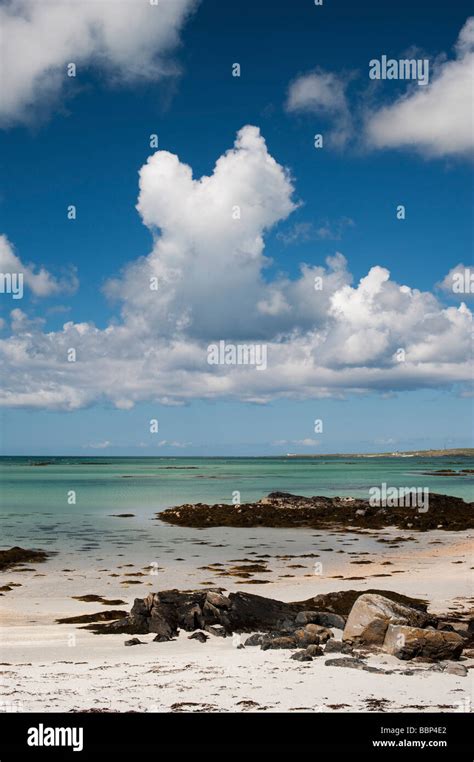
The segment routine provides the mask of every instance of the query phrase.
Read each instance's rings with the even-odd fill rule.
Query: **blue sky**
[[[159,53],[179,74],[128,76],[146,46],[137,28],[137,46],[117,72],[104,63],[104,52],[90,57],[71,48],[71,60],[78,59],[78,76],[65,79],[62,59],[55,64],[63,85],[44,84],[52,69],[36,72],[26,112],[19,97],[2,117],[0,228],[21,264],[44,268],[58,286],[27,288],[21,303],[2,293],[5,389],[1,449],[2,454],[278,454],[282,452],[368,451],[470,445],[472,405],[467,386],[465,321],[442,310],[459,308],[460,298],[440,285],[451,270],[472,259],[472,159],[455,126],[442,124],[433,138],[431,112],[421,113],[417,136],[400,120],[407,137],[395,147],[385,128],[382,147],[367,136],[383,107],[392,108],[390,120],[404,119],[399,100],[418,96],[416,83],[389,81],[369,83],[368,61],[379,56],[429,58],[433,74],[429,88],[442,87],[443,66],[457,58],[462,65],[470,52],[456,53],[453,48],[469,16],[469,4],[461,1],[450,7],[420,1],[398,2],[393,10],[372,2],[326,2],[318,8],[309,0],[242,0],[237,4],[206,0],[181,0],[192,16],[176,18],[180,37]],[[230,149],[245,124],[259,128],[262,143],[249,138],[237,158],[242,164],[261,161],[245,195],[266,211],[239,243],[252,239],[247,255],[265,262],[254,271],[263,282],[255,297],[263,322],[248,311],[249,288],[219,281],[202,242],[211,241],[218,270],[235,240],[211,229],[217,214],[209,213],[208,229],[192,253],[198,221],[183,207],[184,250],[180,279],[196,278],[196,303],[187,285],[169,313],[173,316],[187,303],[191,314],[169,329],[165,308],[140,306],[128,265],[143,258],[163,259],[158,230],[169,225],[172,246],[181,241],[179,213],[160,206],[152,194],[172,195],[175,191],[147,176],[137,211],[139,173],[152,153],[148,136],[157,132],[160,147],[191,167],[194,179],[213,174],[215,162]],[[275,347],[278,371],[222,379],[222,384],[208,385],[196,352],[212,339],[265,340]],[[338,251],[347,259],[339,280],[331,286],[345,305],[334,326],[334,306],[313,318],[293,286],[301,276],[300,265],[321,269]],[[427,293],[408,302],[376,285],[375,331],[359,321],[359,281],[374,267],[390,270],[390,282]],[[77,383],[57,366],[73,339],[62,328],[65,322],[94,325],[90,340],[74,327],[89,367]],[[319,90],[300,108],[289,108],[290,87],[316,73],[315,88],[328,74],[344,106],[321,104]],[[151,358],[144,388],[132,377],[141,358],[124,356],[135,340],[143,355]],[[390,374],[390,358],[399,346],[410,347],[405,375]],[[345,112],[350,114],[349,134],[338,147],[331,141]],[[231,165],[211,196],[234,193]],[[308,351],[315,365],[312,378],[300,378],[297,364]],[[184,348],[161,381],[161,365],[179,341]],[[110,279],[120,280],[113,300],[104,293]],[[410,316],[401,334],[396,332],[397,312]],[[21,309],[12,341],[10,311]],[[314,149],[313,135],[324,133],[324,150]],[[179,172],[174,167],[167,182],[176,184],[179,206]],[[277,283],[281,314],[276,312],[271,285]],[[148,434],[151,418],[159,419],[159,436]],[[323,418],[324,434],[314,434],[314,418]],[[406,206],[406,220],[397,220],[395,210],[400,203]],[[77,206],[77,220],[66,219],[68,204]],[[282,171],[267,175],[269,156]],[[241,77],[231,77],[232,63],[241,63]],[[110,339],[106,326],[127,333]],[[173,393],[173,369],[183,372]],[[140,313],[147,327],[134,334]],[[31,24],[39,23],[31,0]],[[78,284],[71,284],[71,268],[76,268]],[[462,123],[463,105],[452,124]],[[249,320],[240,322],[239,303]],[[301,342],[295,355],[295,330]],[[257,250],[260,233],[265,247]]]

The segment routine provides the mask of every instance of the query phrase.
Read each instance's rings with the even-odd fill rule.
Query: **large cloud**
[[[446,60],[436,66],[433,78],[428,86],[424,87],[413,86],[408,93],[393,103],[371,114],[367,124],[367,138],[370,144],[377,148],[397,147],[414,148],[432,156],[448,156],[472,152],[474,145],[474,126],[472,105],[474,65],[474,17],[470,17],[466,22],[460,32],[456,47],[456,57],[452,60]]]
[[[0,342],[4,384],[0,396],[2,405],[73,409],[105,399],[124,409],[142,400],[156,400],[172,405],[194,398],[232,397],[263,402],[280,397],[319,397],[371,390],[385,391],[466,384],[470,380],[469,354],[472,320],[466,305],[445,308],[433,294],[394,283],[386,269],[376,266],[354,287],[345,259],[340,253],[318,266],[303,264],[296,280],[281,275],[272,280],[265,279],[264,236],[271,227],[289,216],[296,205],[291,177],[270,155],[257,127],[246,126],[238,134],[234,147],[219,158],[211,176],[194,179],[191,168],[169,153],[157,151],[141,170],[138,211],[155,236],[151,254],[132,263],[118,278],[107,283],[107,294],[120,301],[121,317],[102,330],[91,323],[66,323],[61,331],[45,333],[41,323],[31,322],[19,308],[12,310],[11,336]],[[207,344],[222,341],[266,343],[267,370],[260,372],[253,366],[208,365]],[[76,362],[68,362],[69,349],[76,351]],[[158,291],[149,287],[157,278]]]
[[[66,68],[69,63],[75,63],[79,70],[90,64],[97,65],[115,80],[156,79],[177,70],[167,57],[179,40],[179,31],[187,15],[197,4],[198,0],[160,0],[155,6],[146,0],[50,0],[8,0],[0,6],[1,48],[0,87],[2,94],[0,101],[0,124],[7,125],[32,119],[31,107],[43,106],[59,93],[66,80]]]

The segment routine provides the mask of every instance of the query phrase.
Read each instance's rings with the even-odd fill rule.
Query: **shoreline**
[[[326,666],[322,657],[308,664],[288,661],[288,652],[235,648],[231,638],[212,637],[205,645],[189,639],[183,631],[173,643],[151,643],[150,635],[139,638],[148,644],[125,648],[123,635],[95,635],[78,625],[55,623],[55,619],[115,608],[129,610],[134,599],[160,589],[194,589],[212,584],[230,591],[250,592],[284,601],[302,600],[318,594],[340,590],[388,589],[413,597],[428,598],[430,613],[461,615],[472,609],[470,532],[431,531],[395,541],[402,534],[394,527],[354,534],[347,531],[316,533],[306,529],[250,529],[190,531],[189,548],[175,548],[174,555],[188,560],[175,560],[145,574],[143,558],[135,556],[132,548],[124,550],[120,559],[112,552],[91,565],[91,553],[67,557],[58,554],[35,566],[35,571],[5,571],[1,580],[21,583],[0,598],[3,625],[0,631],[2,671],[2,702],[21,702],[20,711],[78,711],[86,709],[116,711],[374,711],[380,704],[388,711],[432,710],[466,711],[471,699],[471,678],[434,672],[419,664],[410,678],[400,672],[400,662],[387,654],[370,655],[366,663],[382,674]],[[268,577],[267,585],[253,584],[252,579],[221,575],[223,571],[247,559],[260,564],[266,555],[268,573],[254,572],[254,578]],[[72,598],[93,594],[124,601],[124,605],[109,607]],[[322,573],[314,575],[314,563],[323,563]]]
[[[474,654],[442,665],[403,662],[388,653],[366,653],[359,659],[326,658],[323,654],[309,661],[290,660],[289,651],[242,646],[244,642],[212,635],[200,642],[182,631],[170,642],[154,642],[153,633],[140,634],[137,645],[126,645],[129,634],[94,634],[87,623],[100,614],[103,622],[129,614],[134,602],[159,591],[221,589],[226,593],[248,593],[287,603],[338,591],[386,591],[428,601],[428,613],[455,623],[468,621],[473,609],[471,504],[458,497],[436,496],[427,515],[407,508],[382,511],[359,498],[305,498],[277,492],[241,507],[222,503],[217,507],[227,519],[244,509],[252,521],[240,526],[202,521],[196,526],[168,523],[165,517],[184,511],[181,505],[164,513],[111,510],[100,530],[91,513],[80,513],[71,529],[48,519],[33,548],[19,531],[26,554],[9,553],[19,563],[0,572],[1,707],[6,711],[138,711],[142,712],[311,711],[470,711]],[[189,512],[203,508],[203,519],[216,512],[214,505],[188,504]],[[320,518],[308,527],[308,514]],[[333,635],[340,639],[343,632],[333,628]],[[281,510],[287,518],[280,524]]]

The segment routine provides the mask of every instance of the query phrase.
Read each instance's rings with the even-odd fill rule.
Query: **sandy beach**
[[[436,671],[431,664],[407,663],[387,654],[371,654],[364,661],[372,670],[326,665],[324,656],[307,663],[292,662],[289,651],[263,651],[256,647],[237,648],[248,636],[212,637],[204,644],[190,639],[185,631],[173,642],[155,643],[151,635],[139,636],[144,645],[126,647],[126,635],[95,635],[78,624],[56,624],[56,619],[111,609],[129,611],[134,599],[159,590],[221,587],[228,591],[246,591],[286,601],[303,600],[314,595],[339,590],[389,590],[429,600],[429,611],[436,614],[466,613],[472,609],[472,547],[468,532],[434,531],[408,534],[394,528],[364,532],[226,528],[185,533],[173,553],[145,559],[131,546],[122,551],[67,555],[59,553],[25,571],[12,570],[2,573],[2,584],[11,587],[1,596],[1,698],[3,711],[250,711],[470,711],[472,695],[472,671],[465,676]],[[228,572],[242,561],[266,563],[266,570],[245,579]],[[115,605],[80,601],[72,596],[100,595]],[[474,666],[474,659],[462,657],[461,663],[469,669]],[[116,520],[133,525],[133,518]]]

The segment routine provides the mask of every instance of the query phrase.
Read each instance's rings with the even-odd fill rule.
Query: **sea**
[[[413,487],[474,500],[474,474],[442,476],[435,471],[474,469],[474,459],[460,455],[451,457],[320,457],[316,458],[298,457],[119,457],[0,457],[0,495],[1,547],[17,545],[75,551],[84,551],[122,542],[148,544],[149,540],[163,524],[155,522],[156,514],[167,507],[190,503],[225,503],[254,501],[276,490],[309,496],[314,495],[368,497],[370,488],[385,484],[389,487]],[[197,530],[166,527],[170,542]],[[129,520],[117,518],[117,514],[134,514]]]

